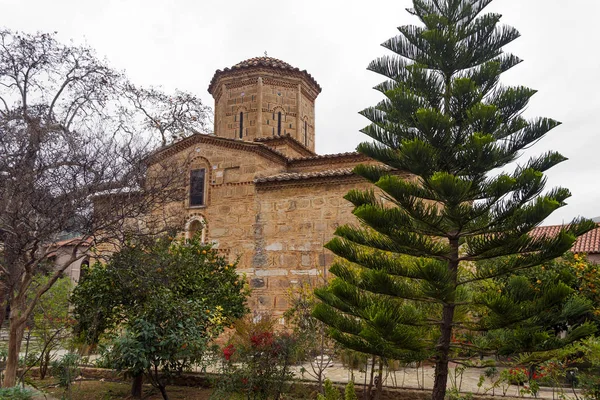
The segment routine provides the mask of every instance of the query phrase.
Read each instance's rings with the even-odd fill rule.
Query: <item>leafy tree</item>
[[[113,256],[106,265],[97,264],[90,269],[86,276],[73,292],[74,315],[78,322],[77,331],[82,339],[89,343],[96,343],[101,337],[113,339],[111,358],[119,370],[128,370],[135,378],[131,393],[138,398],[141,394],[141,377],[143,373],[167,400],[166,383],[170,376],[182,372],[196,363],[200,362],[210,340],[218,336],[231,321],[244,315],[247,311],[245,303],[248,292],[242,278],[237,275],[235,264],[230,264],[213,249],[199,241],[197,237],[188,241],[163,237],[155,241],[147,240],[130,243]]]
[[[172,185],[181,186],[185,184],[179,165],[155,165],[153,173],[160,179],[148,180],[144,160],[160,143],[156,137],[156,132],[163,137],[165,131],[146,122],[144,110],[152,116],[155,108],[171,116],[168,123],[182,130],[185,125],[195,129],[204,123],[208,114],[180,112],[182,105],[201,109],[199,99],[178,93],[175,100],[155,90],[150,91],[153,98],[151,106],[134,102],[137,94],[146,92],[130,84],[124,75],[111,68],[88,47],[62,44],[57,41],[54,34],[41,33],[29,34],[0,29],[0,243],[0,321],[4,321],[6,308],[10,307],[8,357],[3,386],[15,386],[20,347],[25,327],[39,299],[48,291],[69,265],[85,256],[85,251],[92,240],[96,246],[121,239],[124,231],[131,236],[135,226],[123,224],[125,220],[145,219],[147,228],[174,224],[151,221],[149,210],[166,202],[179,201],[185,194],[167,190]],[[35,287],[34,279],[52,253],[64,253],[64,262],[51,273],[46,284]],[[104,213],[93,205],[94,199],[108,191],[113,194]],[[74,234],[78,240],[61,240]]]
[[[34,350],[39,352],[40,379],[44,379],[56,350],[65,345],[67,340],[70,336],[72,326],[74,321],[70,315],[69,310],[69,298],[72,286],[71,281],[69,277],[60,277],[45,295],[40,298],[32,314],[32,324],[30,327],[31,337],[35,346]],[[35,286],[45,285],[49,278],[47,275],[40,275],[35,280]]]
[[[456,352],[478,350],[476,343],[452,343],[454,333],[512,331],[521,351],[534,351],[563,345],[592,332],[590,323],[571,328],[565,340],[554,337],[547,343],[518,335],[521,326],[532,327],[539,312],[563,303],[572,290],[562,282],[544,287],[532,297],[521,297],[522,278],[509,279],[506,291],[479,290],[483,287],[493,288],[492,278],[507,276],[554,259],[569,249],[579,235],[595,227],[593,222],[577,218],[553,237],[530,235],[531,230],[564,204],[571,192],[561,187],[544,192],[546,170],[566,159],[557,152],[549,152],[509,168],[522,152],[560,123],[548,118],[525,119],[521,114],[536,91],[525,87],[504,87],[498,82],[501,74],[520,63],[520,59],[501,50],[520,35],[514,28],[499,24],[500,14],[481,12],[493,0],[414,0],[410,13],[418,18],[423,26],[400,26],[400,34],[382,45],[396,54],[373,61],[368,68],[388,79],[376,87],[386,98],[378,104],[361,112],[372,123],[362,131],[374,140],[360,145],[357,150],[382,164],[378,166],[358,166],[354,171],[375,185],[378,192],[354,190],[347,194],[360,225],[338,227],[335,237],[326,247],[342,258],[329,270],[337,277],[327,289],[316,291],[322,302],[315,310],[315,315],[330,326],[333,337],[348,347],[390,358],[431,357],[435,364],[433,399],[442,400],[446,392],[449,360]]]

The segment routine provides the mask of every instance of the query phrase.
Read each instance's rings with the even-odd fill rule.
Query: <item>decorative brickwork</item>
[[[215,99],[215,121],[214,134],[218,137],[248,141],[284,136],[289,136],[314,154],[315,146],[315,134],[314,101],[322,89],[307,71],[301,71],[280,60],[267,57],[259,57],[243,61],[230,68],[216,71],[208,89]],[[292,155],[299,156],[307,154],[298,153]]]

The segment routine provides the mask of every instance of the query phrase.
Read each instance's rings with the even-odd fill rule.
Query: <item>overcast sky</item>
[[[411,5],[411,0],[316,0],[259,2],[242,0],[215,1],[199,0],[0,0],[0,26],[23,31],[57,31],[60,39],[89,44],[114,67],[124,70],[136,84],[162,86],[167,92],[177,88],[195,93],[211,106],[214,102],[206,90],[215,70],[231,66],[242,60],[264,54],[281,59],[312,74],[323,89],[316,103],[316,137],[318,154],[351,151],[366,137],[358,132],[367,122],[356,112],[381,100],[379,93],[370,89],[382,79],[365,69],[371,60],[387,52],[378,44],[397,34],[396,26],[417,22],[404,10]],[[570,159],[549,171],[549,186],[565,186],[573,192],[569,205],[554,213],[546,223],[567,222],[575,216],[595,217],[600,215],[600,185],[597,177],[600,171],[599,125],[600,107],[600,67],[599,0],[495,0],[487,10],[503,13],[503,22],[520,29],[522,37],[506,48],[526,61],[504,75],[503,83],[525,85],[539,90],[526,112],[527,116],[548,116],[564,122],[530,150],[528,154],[537,154],[551,149],[559,151]]]

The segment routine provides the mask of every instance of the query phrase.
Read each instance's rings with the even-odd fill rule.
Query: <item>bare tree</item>
[[[165,214],[165,204],[182,200],[182,191],[173,188],[184,187],[182,169],[184,165],[154,165],[152,171],[147,171],[143,161],[157,144],[144,124],[135,125],[135,113],[143,109],[131,100],[150,93],[161,101],[170,98],[154,90],[135,89],[123,76],[110,68],[87,47],[68,46],[58,43],[53,34],[20,34],[2,29],[0,33],[0,234],[0,321],[4,321],[6,305],[10,306],[8,358],[3,386],[15,386],[19,351],[26,322],[40,297],[47,292],[68,266],[83,256],[82,247],[91,243],[95,246],[116,245],[130,235],[151,234],[182,225],[177,216]],[[78,239],[67,243],[71,251],[70,259],[51,273],[50,279],[43,286],[35,286],[34,279],[50,252],[58,251],[56,243],[65,232],[79,232]],[[167,130],[158,130],[162,136],[161,144],[166,144],[166,132],[173,132],[177,129],[186,130],[189,115],[177,105],[172,113],[173,120],[182,117]],[[203,124],[206,114],[198,114],[194,126]]]
[[[177,90],[172,96],[154,88],[146,89],[129,84],[125,87],[124,95],[132,103],[131,114],[135,121],[141,118],[142,124],[150,130],[154,130],[159,133],[162,146],[171,141],[180,139],[189,134],[208,133],[212,118],[212,110],[203,104],[199,98],[190,93]]]

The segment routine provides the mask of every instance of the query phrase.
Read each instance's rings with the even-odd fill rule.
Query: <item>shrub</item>
[[[71,383],[80,375],[79,364],[80,360],[80,356],[76,354],[72,353],[67,353],[62,357],[58,360],[53,361],[51,364],[51,372],[54,377],[58,378],[59,386],[67,388],[70,387]]]
[[[295,337],[285,332],[278,332],[274,330],[274,321],[268,317],[264,317],[259,321],[252,321],[247,318],[235,323],[235,332],[229,344],[222,348],[219,352],[222,367],[220,376],[216,383],[214,398],[230,399],[234,396],[242,394],[246,399],[258,399],[279,398],[288,388],[288,383],[294,378],[290,368],[296,360],[298,343]]]
[[[344,394],[344,400],[358,400],[357,396],[355,392],[354,383],[353,381],[349,381],[347,385],[346,386]]]
[[[339,391],[333,384],[329,379],[326,379],[324,383],[324,395],[320,394],[317,396],[317,400],[342,400],[342,397]]]
[[[34,394],[31,390],[22,388],[18,386],[8,388],[0,388],[0,399],[7,400],[29,400],[33,399]]]

